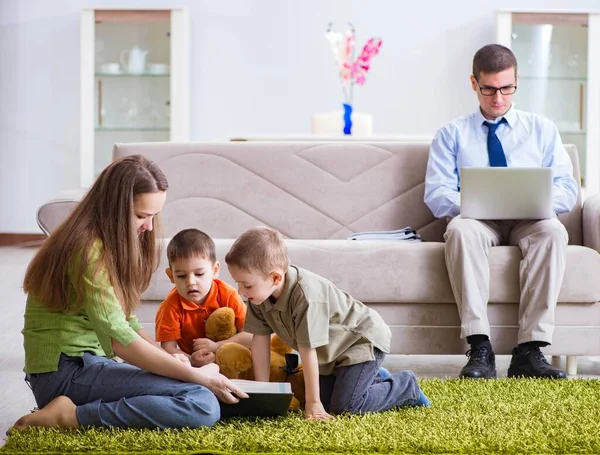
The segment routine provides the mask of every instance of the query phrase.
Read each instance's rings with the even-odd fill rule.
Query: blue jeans
[[[87,353],[80,357],[71,357],[61,353],[57,372],[30,374],[25,377],[29,382],[38,405],[41,409],[58,396],[64,395],[71,399],[77,407],[76,413],[79,424],[83,426],[95,426],[129,428],[175,428],[211,426],[220,419],[220,405],[215,395],[207,388],[197,384],[188,383],[149,373],[134,366]]]
[[[348,366],[336,367],[334,375],[320,375],[320,398],[326,410],[334,414],[346,412],[357,413],[384,411],[398,406],[409,405],[414,405],[418,402],[420,389],[414,373],[410,371],[402,371],[393,373],[390,378],[384,380],[377,374],[386,354],[374,347],[375,360]]]

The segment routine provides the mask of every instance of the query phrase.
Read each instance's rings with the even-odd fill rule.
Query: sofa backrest
[[[411,225],[426,241],[442,241],[446,221],[435,219],[423,200],[425,175],[429,146],[428,142],[205,142],[201,143],[141,143],[115,144],[112,159],[140,153],[160,165],[170,184],[165,206],[161,215],[166,237],[171,237],[182,228],[195,227],[215,238],[234,238],[255,225],[268,225],[281,231],[286,237],[296,239],[340,239],[358,231],[391,230]],[[580,202],[576,210],[560,217],[568,228],[572,243],[581,244],[581,212]],[[568,150],[575,163],[576,179],[580,179],[575,147],[569,145]]]

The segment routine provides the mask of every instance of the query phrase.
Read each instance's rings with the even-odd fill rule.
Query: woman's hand
[[[115,354],[131,364],[150,372],[182,381],[195,383],[206,387],[214,393],[220,401],[227,403],[237,403],[239,398],[245,398],[249,396],[237,387],[232,382],[219,372],[218,364],[213,363],[197,368],[191,368],[183,364],[164,350],[153,347],[144,340],[140,338],[124,346],[113,338],[112,343]]]
[[[226,377],[219,372],[219,367],[214,363],[196,369],[197,371],[203,375],[202,379],[198,382],[206,387],[213,392],[220,401],[226,403],[238,403],[240,398],[248,398],[248,395],[236,386]]]

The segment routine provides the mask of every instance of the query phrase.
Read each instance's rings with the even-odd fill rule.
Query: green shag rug
[[[579,454],[600,453],[600,381],[579,379],[559,381],[520,379],[481,380],[432,379],[420,381],[422,388],[432,402],[431,408],[408,408],[359,416],[341,416],[331,421],[306,421],[299,412],[283,418],[258,420],[240,419],[221,422],[211,428],[180,431],[92,429],[82,430],[60,430],[35,428],[11,433],[0,453],[110,453],[201,454],[400,454],[428,453],[435,454]]]

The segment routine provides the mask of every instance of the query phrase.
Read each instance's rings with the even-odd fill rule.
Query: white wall
[[[375,115],[374,130],[376,134],[431,135],[443,124],[476,108],[476,100],[468,81],[472,55],[480,47],[495,40],[495,8],[519,8],[598,9],[600,0],[505,0],[501,2],[474,0],[432,0],[417,2],[401,0],[169,0],[94,1],[0,0],[0,232],[38,232],[34,214],[41,203],[64,189],[77,186],[79,181],[79,12],[83,7],[106,6],[182,6],[190,9],[192,24],[192,140],[225,139],[237,135],[252,135],[308,133],[311,113],[340,109],[341,89],[323,33],[331,20],[342,30],[348,20],[355,24],[359,46],[370,36],[381,36],[384,41],[380,54],[374,61],[366,85],[355,89],[355,109]]]

